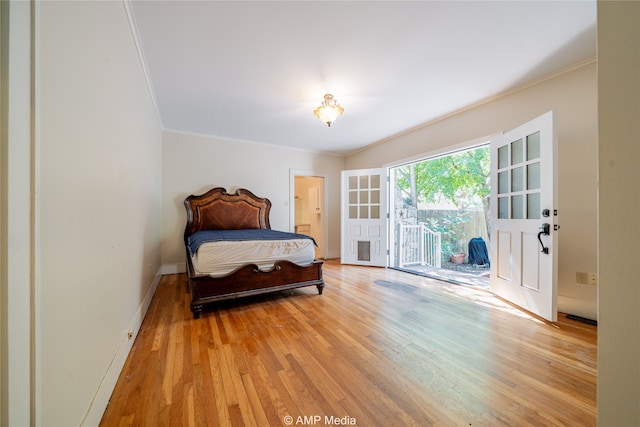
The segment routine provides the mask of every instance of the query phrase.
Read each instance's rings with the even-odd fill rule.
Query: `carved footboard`
[[[247,296],[292,289],[309,286],[316,286],[320,295],[325,285],[322,276],[322,269],[323,261],[317,260],[307,266],[300,266],[287,261],[278,261],[273,268],[267,271],[262,271],[254,264],[245,265],[226,276],[217,278],[207,277],[192,277],[192,267],[190,262],[189,287],[191,295],[191,302],[190,307],[195,319],[198,318],[205,304],[217,301]]]

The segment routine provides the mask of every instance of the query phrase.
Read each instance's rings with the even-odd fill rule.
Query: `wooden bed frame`
[[[321,295],[324,287],[322,272],[323,261],[317,260],[306,266],[300,266],[288,261],[277,261],[270,271],[261,271],[256,264],[247,264],[222,277],[196,276],[187,245],[188,236],[198,231],[218,229],[222,230],[245,229],[270,229],[269,215],[272,203],[267,199],[258,197],[246,189],[239,189],[233,194],[228,194],[224,188],[216,187],[201,195],[192,195],[186,198],[184,202],[187,212],[187,222],[184,234],[184,241],[186,250],[188,281],[191,297],[190,307],[195,319],[199,317],[205,304],[221,300],[285,290],[315,285]]]

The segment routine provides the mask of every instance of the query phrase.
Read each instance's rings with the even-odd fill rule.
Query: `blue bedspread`
[[[311,239],[316,247],[317,245],[314,239],[307,235],[280,231],[269,229],[243,229],[241,230],[214,230],[198,231],[187,238],[187,244],[191,257],[195,254],[200,245],[207,242],[225,241],[280,240],[303,239]]]

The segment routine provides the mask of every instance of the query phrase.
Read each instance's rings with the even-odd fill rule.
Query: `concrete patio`
[[[488,266],[481,266],[466,263],[458,264],[443,261],[440,268],[436,268],[424,265],[412,265],[399,268],[400,270],[458,284],[489,289],[489,277],[490,271]]]

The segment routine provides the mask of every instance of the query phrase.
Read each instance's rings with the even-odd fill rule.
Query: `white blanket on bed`
[[[230,273],[240,267],[247,264],[256,264],[261,270],[267,270],[273,267],[275,261],[286,260],[301,265],[309,265],[315,257],[313,240],[307,239],[293,239],[291,240],[239,241],[224,241],[203,243],[191,259],[196,275],[203,276],[219,277]]]

